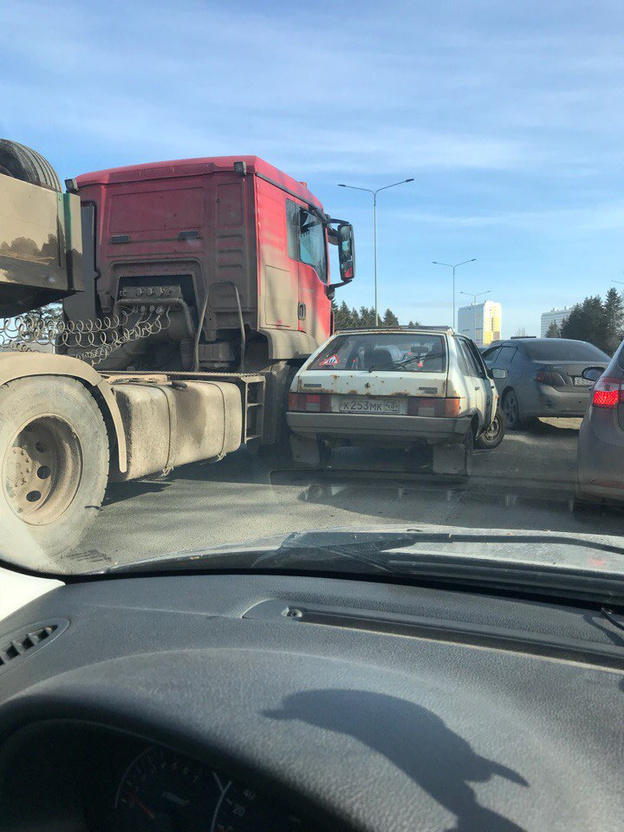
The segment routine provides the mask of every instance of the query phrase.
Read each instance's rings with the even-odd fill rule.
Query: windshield
[[[331,370],[357,370],[366,371],[381,370],[389,372],[442,373],[446,368],[445,340],[443,336],[418,333],[397,333],[387,334],[365,333],[350,334],[340,335],[330,341],[310,365],[310,369]]]
[[[624,574],[624,296],[620,120],[623,5],[602,0],[591,3],[364,3],[348,0],[328,15],[318,5],[241,2],[98,4],[23,0],[6,11],[0,164],[0,566],[61,577],[127,570],[209,569],[313,568],[331,556],[331,571],[396,579],[417,555],[423,569],[437,557],[477,563],[532,563],[534,587],[540,568]]]
[[[539,339],[534,342],[524,341],[523,346],[528,356],[533,360],[556,361],[592,361],[603,362],[610,359],[606,354],[591,344],[587,343],[554,339],[549,339],[545,341]]]

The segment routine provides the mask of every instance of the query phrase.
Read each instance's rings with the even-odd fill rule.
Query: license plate
[[[399,398],[373,397],[333,397],[332,406],[333,411],[341,413],[350,413],[404,415],[407,413],[407,400]]]
[[[584,387],[593,386],[594,382],[590,380],[586,379],[582,377],[574,377],[573,382],[575,386],[580,386]]]

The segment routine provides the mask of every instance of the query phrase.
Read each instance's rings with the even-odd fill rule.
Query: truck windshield
[[[301,261],[313,267],[323,283],[327,283],[327,267],[325,229],[320,219],[307,211],[301,210],[300,215],[300,253]]]
[[[353,333],[338,336],[332,340],[313,362],[309,369],[320,370],[382,371],[387,372],[439,373],[446,371],[446,353],[444,339],[441,335],[428,335],[409,333],[376,334],[372,333]]]

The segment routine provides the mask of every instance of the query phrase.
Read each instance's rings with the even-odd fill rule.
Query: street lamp
[[[453,311],[453,316],[452,325],[455,329],[455,271],[459,266],[464,265],[471,262],[475,262],[476,258],[471,259],[457,264],[449,264],[436,261],[432,261],[433,264],[438,265],[449,267],[452,269],[452,273],[453,275],[452,279]]]
[[[378,303],[378,291],[377,268],[377,194],[381,191],[406,183],[413,182],[415,178],[408,178],[399,182],[393,183],[387,186],[382,187],[375,190],[343,184],[337,184],[340,187],[368,192],[373,195],[374,231],[374,275],[375,297],[375,325],[379,326]]]
[[[477,297],[489,294],[492,290],[488,290],[478,293],[472,293],[461,291],[459,293],[473,298],[472,307],[473,305],[473,321],[474,339],[475,343],[477,340],[476,333],[477,333],[476,322],[476,301]]]

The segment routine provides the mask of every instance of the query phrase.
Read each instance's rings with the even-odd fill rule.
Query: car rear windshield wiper
[[[393,361],[384,363],[380,365],[372,365],[368,371],[371,372],[375,370],[381,370],[388,367],[402,367],[417,361],[426,362],[435,359],[439,359],[444,357],[444,353],[437,353],[433,354],[428,354],[424,356],[414,356],[408,359],[401,361]]]

